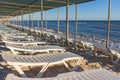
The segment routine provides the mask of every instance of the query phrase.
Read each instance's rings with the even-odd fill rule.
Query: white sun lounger
[[[30,54],[33,54],[37,52],[45,52],[49,53],[51,51],[57,51],[64,52],[66,50],[64,48],[57,46],[52,46],[54,45],[50,46],[52,45],[39,46],[23,46],[10,44],[6,44],[6,47],[10,49],[11,50],[13,54],[18,54],[14,51],[16,50],[17,51],[30,52],[32,53]]]
[[[86,54],[87,53],[88,54],[93,52],[94,48],[94,45],[92,43],[84,41],[81,41],[81,42],[83,46],[83,48]],[[86,47],[89,47],[90,49],[88,52],[86,49]]]
[[[7,40],[16,41],[34,41],[34,38],[30,38],[20,37],[5,37],[4,35],[3,40]]]
[[[85,40],[81,40],[83,39],[79,40],[75,40],[75,43],[76,41],[79,45],[79,43],[82,44],[83,49],[86,54],[90,54],[93,53],[94,49],[94,44]]]
[[[18,72],[22,77],[27,77],[27,76],[23,71],[21,68],[23,65],[23,67],[26,66],[43,66],[43,67],[37,75],[36,77],[41,77],[43,74],[51,64],[52,65],[63,63],[68,70],[71,71],[77,69],[80,65],[80,64],[83,59],[84,58],[80,56],[70,52],[63,52],[61,53],[53,54],[45,53],[47,54],[43,54],[33,55],[35,56],[31,55],[16,55],[12,54],[2,53],[2,57],[8,64],[13,66]],[[70,68],[69,66],[66,62],[66,61],[73,60],[76,59],[78,60],[75,66],[76,67]]]
[[[109,71],[102,68],[98,69],[95,69],[86,71],[78,72],[71,72],[59,74],[55,77],[41,78],[27,78],[19,77],[13,74],[8,74],[6,78],[6,80],[120,80],[120,76],[118,76],[115,74]]]
[[[13,41],[7,40],[3,40],[4,43],[9,44],[16,44],[24,46],[29,45],[39,45],[37,44],[41,45],[45,45],[45,42],[39,41],[40,42],[34,41]]]

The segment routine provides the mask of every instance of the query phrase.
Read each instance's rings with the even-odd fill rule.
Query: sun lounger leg
[[[40,77],[38,78],[42,77],[42,76],[47,69],[49,65],[49,63],[47,63],[47,65],[46,63],[37,75],[37,77]]]
[[[22,77],[27,77],[20,67],[17,65],[13,65],[14,67]]]
[[[72,71],[78,68],[83,59],[83,57],[79,58],[75,66],[76,67],[70,68],[66,62],[65,61],[64,59],[63,62],[66,68],[70,71]]]
[[[16,55],[18,54],[14,51],[14,50],[10,48],[11,52]]]

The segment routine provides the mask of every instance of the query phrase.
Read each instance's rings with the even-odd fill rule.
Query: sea
[[[82,20],[84,21],[79,20],[78,23],[77,34],[80,34],[89,36],[93,36],[101,38],[106,39],[107,33],[107,28],[108,22],[104,20]],[[112,21],[111,21],[110,36],[110,40],[118,42],[120,42],[120,20],[114,20]],[[48,29],[52,29],[57,31],[58,29],[58,21],[56,20],[48,20],[47,23],[47,27]],[[70,20],[69,23],[69,31],[71,34],[75,34],[75,27],[76,29],[75,25],[75,21],[74,20]],[[39,24],[40,27],[40,21],[34,20],[32,23],[32,20],[28,26],[28,22],[30,21],[24,21],[24,26],[27,26],[27,28],[30,24],[30,26],[34,25],[35,28],[37,28]],[[60,27],[59,27],[61,32],[65,32],[66,30],[66,24],[65,20],[61,20],[60,23]],[[44,28],[46,28],[46,21],[44,21],[43,24]],[[18,25],[20,25],[20,21],[19,20]]]

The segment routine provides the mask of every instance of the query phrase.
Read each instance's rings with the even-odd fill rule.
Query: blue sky
[[[108,0],[95,0],[95,1],[84,3],[77,5],[79,6],[78,11],[79,11],[78,14],[78,19],[81,20],[107,20],[108,12]],[[111,20],[120,20],[120,9],[119,11],[120,5],[120,0],[112,0],[111,16]],[[57,20],[58,11],[57,7],[56,9],[52,9],[47,11],[47,19],[50,20]],[[69,18],[70,20],[74,20],[75,18],[75,5],[70,5],[69,8]],[[66,16],[65,18],[66,14],[66,9],[65,7],[61,7],[60,10],[60,18],[61,20],[65,20]],[[33,17],[33,19],[38,20],[36,19],[40,19],[40,12],[36,12],[38,13],[32,13]],[[24,19],[28,19],[28,15],[26,15],[25,14]],[[44,17],[45,19],[45,14]]]

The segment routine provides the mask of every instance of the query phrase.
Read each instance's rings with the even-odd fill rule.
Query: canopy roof
[[[0,16],[9,16],[13,14],[14,12],[14,15],[21,15],[21,13],[22,11],[20,10],[23,10],[23,14],[31,13],[39,11],[41,11],[40,3],[41,5],[41,0],[0,0]],[[47,10],[59,7],[65,6],[66,4],[66,0],[43,0],[43,10]],[[69,4],[71,5],[72,4],[77,4],[87,2],[92,1],[94,0],[69,0]],[[30,9],[31,7],[31,11]]]

